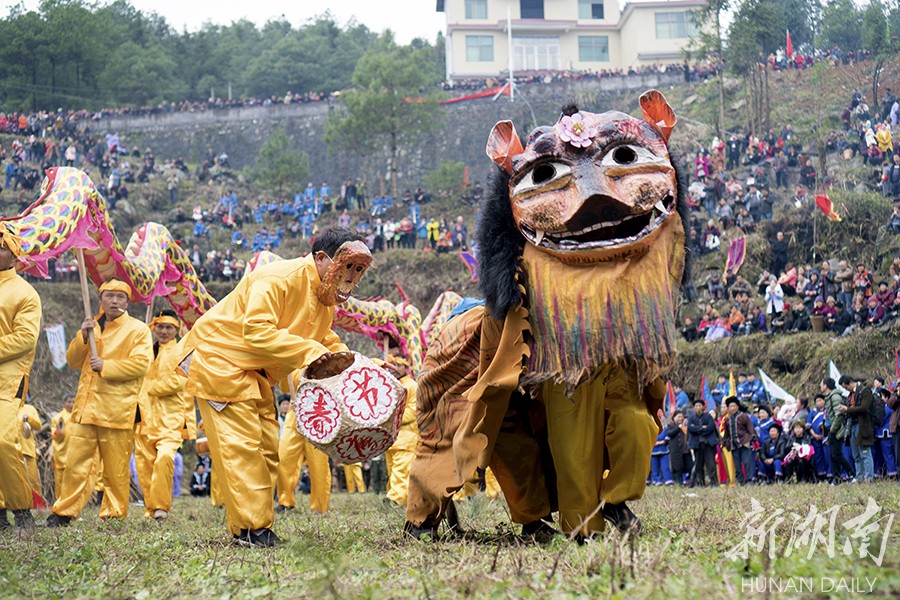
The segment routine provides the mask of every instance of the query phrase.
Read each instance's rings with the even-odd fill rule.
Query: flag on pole
[[[670,417],[673,415],[676,409],[676,399],[673,387],[671,381],[667,380],[666,402],[667,410],[667,416]]]
[[[789,30],[787,30],[786,37],[786,55],[788,59],[791,59],[793,55],[793,46]]]
[[[829,220],[835,222],[841,222],[842,218],[834,211],[832,202],[825,193],[815,196],[816,204]]]
[[[707,409],[717,408],[715,400],[711,392],[707,379],[704,374],[701,379],[701,398],[705,401]]]
[[[745,237],[741,236],[731,242],[726,260],[724,280],[727,282],[729,272],[734,276],[743,264],[745,257]]]
[[[797,403],[797,398],[785,390],[777,384],[766,374],[760,369],[759,370],[760,379],[765,389],[771,398],[784,401],[786,405]]]
[[[51,357],[51,364],[58,370],[64,369],[67,365],[66,356],[67,342],[64,331],[64,325],[61,323],[44,328],[46,334]]]
[[[836,366],[833,360],[829,360],[829,366],[828,377],[832,379],[837,383],[842,375]]]
[[[478,263],[476,258],[469,251],[460,251],[459,254],[460,258],[469,270],[470,274],[471,283],[478,283],[479,279],[478,274]]]

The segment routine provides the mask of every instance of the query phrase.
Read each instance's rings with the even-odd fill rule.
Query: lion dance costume
[[[460,304],[428,349],[419,382],[418,421],[421,439],[411,474],[406,526],[409,533],[434,532],[443,517],[452,514],[451,494],[491,466],[507,499],[512,519],[528,528],[558,509],[561,529],[584,537],[604,529],[604,517],[623,531],[639,532],[640,522],[624,503],[642,497],[650,465],[651,450],[661,426],[657,416],[665,394],[664,376],[674,364],[676,350],[675,301],[686,270],[685,235],[686,201],[667,145],[676,117],[662,94],[653,89],[640,97],[643,120],[615,111],[593,114],[568,105],[556,125],[535,128],[524,146],[510,121],[499,122],[490,134],[486,153],[499,168],[484,203],[477,233],[481,287],[486,302]]]

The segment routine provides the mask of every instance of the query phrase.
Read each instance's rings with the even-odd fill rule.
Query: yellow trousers
[[[610,366],[602,371],[594,381],[577,388],[572,399],[566,398],[564,386],[550,382],[543,384],[543,396],[546,408],[549,445],[556,470],[560,525],[565,532],[580,531],[584,535],[603,530],[604,522],[599,506],[602,501],[612,504],[642,498],[650,468],[650,457],[659,429],[640,393],[635,374]]]
[[[221,485],[217,476],[210,470],[210,504],[215,507],[220,507],[224,506],[223,494],[221,490]]]
[[[401,506],[406,506],[409,489],[409,479],[411,467],[415,457],[415,451],[390,448],[385,452],[385,458],[388,476],[387,490],[386,495],[392,501]]]
[[[54,499],[59,497],[61,492],[62,486],[62,481],[65,474],[65,468],[58,468],[54,467]]]
[[[0,508],[11,510],[31,509],[33,502],[31,487],[28,481],[19,440],[19,429],[23,424],[17,415],[22,401],[15,398],[0,397]]]
[[[215,410],[206,399],[196,398],[208,439],[212,463],[213,481],[218,481],[221,498],[224,503],[229,530],[238,536],[240,531],[274,527],[274,483],[277,475],[278,423],[271,390],[260,386],[263,398],[227,403],[222,411]]]
[[[487,468],[485,472],[485,493],[487,498],[491,500],[497,499],[500,496],[501,490],[498,480],[491,469]]]
[[[38,465],[35,457],[24,456],[25,467],[26,473],[26,477],[32,490],[33,490],[43,497],[43,492],[40,477]]]
[[[364,493],[365,489],[361,465],[357,462],[356,464],[344,465],[344,471],[348,493]]]
[[[332,479],[328,456],[314,446],[293,427],[285,425],[278,446],[278,461],[277,480],[278,502],[281,506],[296,507],[296,489],[304,461],[308,466],[310,481],[310,509],[325,514],[329,508]]]
[[[147,434],[147,429],[138,423],[135,432],[135,462],[138,479],[144,495],[144,517],[152,517],[156,510],[170,511],[172,504],[172,492],[175,455],[182,445],[181,431],[173,431]]]
[[[90,490],[94,483],[92,472],[98,450],[101,463],[101,477],[104,495],[99,514],[101,518],[123,518],[127,516],[130,493],[130,458],[133,446],[134,429],[113,429],[70,422],[66,429],[69,440],[66,456],[66,472],[59,495],[52,508],[53,514],[77,518],[91,496]]]

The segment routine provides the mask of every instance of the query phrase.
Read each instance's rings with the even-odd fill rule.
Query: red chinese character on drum
[[[311,441],[322,443],[327,443],[333,440],[339,429],[340,421],[340,411],[337,402],[329,392],[320,387],[313,387],[302,390],[297,397],[295,410],[297,417],[298,430]]]
[[[341,391],[342,401],[348,412],[350,419],[361,425],[373,425],[382,423],[391,413],[397,404],[393,396],[394,390],[382,370],[377,368],[364,367],[357,369],[350,369],[343,374]]]
[[[344,434],[338,438],[334,445],[337,455],[347,463],[355,463],[381,454],[393,444],[394,438],[386,430],[375,428],[359,428]]]

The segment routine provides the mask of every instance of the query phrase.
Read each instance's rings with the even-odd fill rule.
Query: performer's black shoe
[[[252,530],[246,529],[242,529],[240,533],[233,536],[235,542],[240,545],[246,547],[261,547],[270,548],[281,542],[280,538],[271,530],[266,528]]]
[[[618,529],[621,534],[631,533],[634,537],[642,532],[642,523],[624,502],[616,504],[605,503],[602,510],[603,517]]]
[[[41,523],[41,526],[54,528],[57,527],[68,527],[70,524],[71,518],[67,516],[62,516],[54,514],[50,514],[47,520]]]
[[[552,526],[552,517],[548,516],[523,525],[522,528],[522,538],[531,539],[537,543],[542,544],[546,544],[551,542],[556,535],[561,535],[561,532]]]
[[[417,540],[422,540],[425,536],[429,536],[432,541],[438,540],[438,531],[436,527],[422,526],[424,527],[418,527],[407,521],[404,526],[403,530],[405,534]]]
[[[13,514],[16,528],[22,528],[33,529],[35,526],[35,522],[30,509],[23,509],[21,510],[14,510]]]
[[[294,507],[277,504],[274,510],[274,512],[279,514],[287,511],[294,510]]]
[[[4,509],[0,509],[0,530],[10,529],[12,526],[8,520],[7,511]]]
[[[445,512],[447,523],[448,533],[454,537],[463,537],[467,531],[461,527],[457,510],[454,502],[451,498]]]

